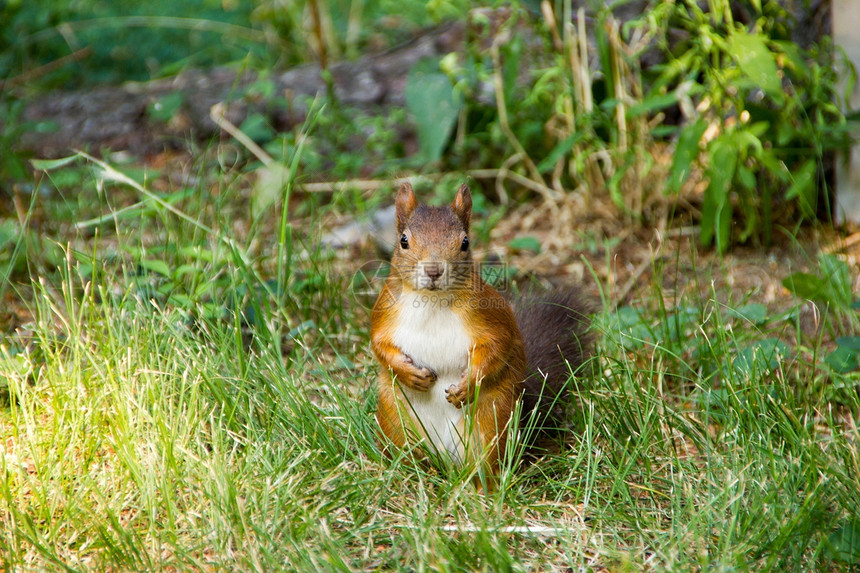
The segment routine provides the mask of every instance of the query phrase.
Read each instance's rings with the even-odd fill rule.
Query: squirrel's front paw
[[[468,384],[450,385],[445,392],[447,401],[459,409],[467,402],[468,388]]]
[[[428,391],[432,385],[436,382],[437,376],[435,372],[430,369],[425,367],[419,368],[415,367],[403,380],[404,383],[416,390],[423,391]]]
[[[403,359],[405,366],[400,372],[396,372],[395,375],[400,382],[415,390],[422,391],[428,391],[432,385],[436,382],[437,376],[434,371],[426,367],[419,367],[415,366],[412,358],[404,354]]]

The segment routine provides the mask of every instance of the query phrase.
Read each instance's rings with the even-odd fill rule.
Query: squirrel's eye
[[[461,245],[461,251],[465,252],[468,250],[469,246],[469,241],[468,237],[464,237],[462,242]]]
[[[401,235],[400,240],[400,245],[402,249],[408,249],[409,245],[407,237],[405,233]]]

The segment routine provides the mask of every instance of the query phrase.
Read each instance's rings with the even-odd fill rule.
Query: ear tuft
[[[411,185],[407,180],[402,184],[397,192],[395,200],[395,204],[397,227],[398,234],[402,233],[406,226],[417,204],[417,200]]]
[[[451,206],[454,211],[458,216],[467,232],[469,229],[472,205],[472,199],[469,187],[465,183],[459,188]]]

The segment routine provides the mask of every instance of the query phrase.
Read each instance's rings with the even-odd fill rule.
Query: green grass
[[[658,279],[640,289],[637,304],[598,316],[600,377],[579,383],[579,417],[568,450],[505,474],[503,490],[484,497],[457,471],[412,466],[406,457],[389,460],[381,454],[373,418],[375,366],[368,351],[367,301],[350,293],[350,264],[315,248],[316,216],[298,223],[285,210],[264,215],[245,237],[233,235],[234,223],[244,215],[237,182],[218,177],[224,188],[215,192],[205,182],[168,208],[138,184],[115,186],[123,178],[101,170],[113,206],[85,201],[94,190],[85,182],[69,215],[83,221],[141,200],[137,216],[109,221],[91,237],[55,228],[61,264],[52,270],[22,233],[20,253],[30,271],[6,284],[32,321],[0,337],[0,378],[8,388],[0,412],[0,562],[12,569],[124,570],[175,569],[279,570],[599,570],[846,570],[860,563],[860,457],[858,453],[858,372],[837,373],[824,362],[830,338],[857,333],[857,313],[843,306],[823,315],[822,336],[810,338],[799,335],[793,309],[776,315],[714,290],[705,298],[686,297],[667,305]]]
[[[860,370],[860,324],[856,299],[857,269],[829,254],[810,261],[804,272],[786,267],[784,303],[767,307],[760,292],[732,292],[726,266],[702,264],[697,251],[676,253],[675,263],[695,270],[677,274],[657,255],[651,277],[632,292],[633,303],[614,309],[608,284],[604,309],[597,318],[599,377],[576,381],[578,413],[567,450],[506,471],[499,492],[480,496],[462,471],[411,465],[409,456],[383,457],[373,417],[375,365],[369,351],[368,297],[354,292],[354,274],[375,252],[335,254],[317,246],[328,214],[364,215],[384,200],[350,191],[290,196],[291,189],[255,188],[248,173],[219,166],[210,150],[200,150],[188,172],[142,174],[84,157],[35,164],[49,174],[35,187],[15,187],[19,203],[0,224],[0,561],[3,570],[470,570],[839,571],[860,568]],[[409,121],[404,110],[379,118],[329,110],[309,114],[318,127],[274,137],[266,146],[284,172],[334,180],[367,175],[385,177],[413,164],[394,128]],[[448,161],[462,168],[507,166],[510,138],[533,150],[546,145],[546,118],[532,116],[572,90],[561,58],[530,98],[509,90],[513,136],[493,127],[473,132]],[[155,18],[136,35],[163,50],[149,74],[161,76],[190,63],[241,61],[249,50],[244,36],[213,45],[210,29],[189,37],[188,52],[159,40],[178,32]],[[34,8],[18,2],[6,12],[27,32],[1,39],[0,68],[17,73],[66,53],[66,44],[32,45],[34,37],[59,38],[53,22],[28,18]],[[538,166],[539,178],[575,159],[587,162],[575,175],[596,174],[594,189],[619,193],[625,182],[588,170],[593,150],[607,148],[616,120],[597,106],[591,148],[565,132]],[[393,4],[329,6],[335,30],[356,32],[341,48],[354,56]],[[302,50],[301,2],[286,12],[261,13],[265,25]],[[409,3],[400,26],[383,34],[392,41],[436,12],[466,5]],[[98,41],[92,65],[103,73],[122,73],[103,64],[145,57]],[[110,18],[69,25],[98,39],[125,22]],[[29,182],[29,167],[12,150],[7,178]],[[521,89],[480,68],[460,70],[464,78],[498,79],[505,90]],[[89,68],[82,62],[43,79],[47,87]],[[45,1],[46,13],[61,22],[69,10]],[[13,121],[6,148],[29,126]],[[631,145],[623,161],[638,161],[645,146]],[[818,329],[808,329],[810,300],[816,303]],[[475,221],[485,245],[493,222]],[[235,18],[244,18],[250,4],[239,1]],[[670,101],[658,92],[650,104]],[[267,68],[252,54],[249,65]]]

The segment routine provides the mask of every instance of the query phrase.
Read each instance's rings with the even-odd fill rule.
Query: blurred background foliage
[[[170,76],[188,67],[231,66],[260,73],[259,95],[281,98],[263,85],[268,71],[313,62],[321,66],[324,78],[331,63],[398,46],[427,27],[453,20],[468,22],[462,51],[418,64],[406,78],[406,122],[417,140],[418,150],[402,145],[402,114],[382,111],[379,119],[334,108],[319,127],[335,141],[362,139],[375,142],[377,156],[369,173],[364,148],[324,142],[308,146],[302,162],[316,176],[325,172],[329,178],[388,177],[403,171],[501,169],[518,184],[517,198],[536,194],[556,204],[572,194],[587,208],[601,201],[630,224],[663,226],[672,217],[700,226],[700,244],[724,250],[737,243],[770,244],[777,226],[791,230],[801,223],[830,217],[833,153],[850,144],[850,123],[841,110],[838,69],[844,69],[839,52],[825,35],[804,46],[792,40],[799,19],[782,2],[753,0],[587,3],[582,6],[569,0],[473,3],[462,1],[269,0],[105,1],[10,0],[0,4],[0,76],[18,79],[41,69],[25,86],[32,93]],[[296,146],[293,134],[280,134],[258,116],[245,122],[254,140],[276,155],[288,156]],[[16,121],[20,93],[0,95],[5,120],[1,148],[14,156],[16,133],[32,127]],[[3,177],[20,178],[23,164],[13,158],[4,161]],[[52,63],[77,55],[72,62],[50,69]]]
[[[87,57],[40,78],[39,88],[72,88],[132,80],[141,81],[172,74],[187,66],[212,66],[242,59],[250,52],[267,64],[273,63],[261,32],[249,26],[255,3],[245,0],[234,1],[204,0],[138,2],[131,0],[74,0],[70,2],[51,0],[10,0],[0,3],[0,19],[4,24],[0,29],[0,76],[8,78],[50,63],[84,48],[90,52]]]
[[[414,0],[369,2],[344,0],[317,2],[282,0],[155,0],[147,3],[130,0],[3,0],[0,8],[0,77],[9,78],[52,62],[84,48],[92,52],[77,63],[40,78],[39,87],[45,89],[55,87],[70,88],[131,80],[140,81],[171,75],[188,66],[204,67],[242,62],[251,55],[253,65],[262,68],[295,65],[313,59],[317,45],[307,22],[311,11],[318,13],[323,21],[325,43],[334,58],[355,57],[368,46],[379,49],[407,39],[418,29],[432,23],[431,14],[447,12]]]

